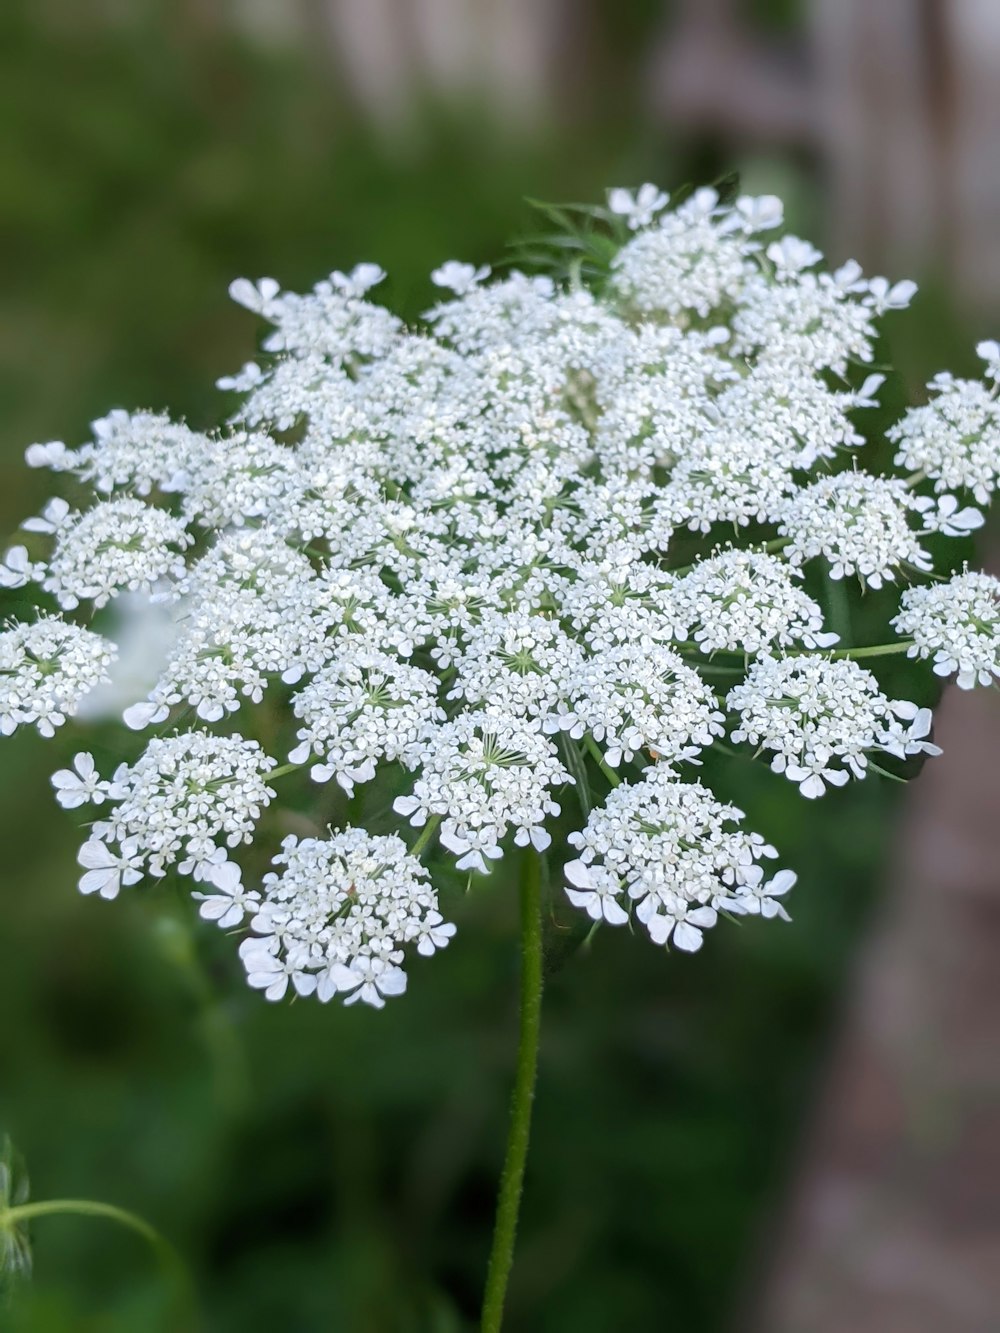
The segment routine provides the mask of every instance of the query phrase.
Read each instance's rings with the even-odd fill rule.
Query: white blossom
[[[611,212],[624,217],[630,229],[637,230],[649,226],[656,215],[666,207],[669,201],[669,196],[652,183],[644,183],[634,193],[619,186],[608,190],[608,206]]]
[[[580,856],[565,866],[568,898],[595,920],[624,925],[632,908],[654,942],[694,953],[702,946],[704,930],[715,925],[720,910],[738,914],[784,915],[774,902],[792,886],[796,876],[784,870],[767,882],[760,862],[778,854],[761,836],[740,831],[743,811],[718,801],[702,784],[681,782],[667,764],[657,763],[643,781],[614,788],[604,806],[592,811],[584,829],[568,838]]]
[[[103,501],[81,514],[74,514],[62,499],[52,500],[40,517],[24,524],[29,530],[51,534],[55,545],[39,580],[46,591],[53,593],[64,609],[74,609],[83,600],[92,601],[99,608],[120,591],[149,591],[155,583],[168,576],[179,576],[185,567],[181,552],[194,541],[182,521],[163,510],[131,497]]]
[[[967,571],[946,582],[908,589],[902,595],[899,612],[892,623],[899,633],[914,640],[909,652],[910,657],[933,658],[933,671],[940,676],[957,675],[957,684],[963,689],[992,684],[1000,677],[1000,580],[984,572]]]
[[[501,844],[509,829],[514,828],[516,845],[544,850],[552,841],[543,824],[548,816],[558,814],[561,808],[550,792],[574,781],[557,758],[554,744],[542,734],[537,721],[483,711],[463,713],[437,730],[432,739],[414,747],[407,763],[421,768],[411,795],[396,798],[393,809],[419,828],[431,815],[444,816],[439,835],[444,846],[458,857],[457,867],[487,873],[487,861],[502,857]]]
[[[397,836],[371,836],[362,829],[349,827],[325,839],[287,837],[273,863],[283,869],[264,875],[261,900],[250,923],[253,933],[240,947],[250,986],[265,990],[268,1000],[281,999],[290,982],[299,995],[314,994],[323,1002],[340,992],[348,1004],[359,1000],[381,1009],[386,997],[404,992],[407,978],[402,966],[406,946],[413,944],[424,957],[445,946],[456,929],[441,917],[435,892],[424,869]]]
[[[208,879],[213,869],[228,860],[228,851],[250,841],[261,812],[275,795],[265,778],[276,762],[264,754],[257,742],[194,731],[171,737],[152,739],[136,763],[120,765],[105,793],[111,806],[108,816],[93,824],[89,847],[105,846],[112,861],[116,854],[109,849],[117,844],[119,857],[128,854],[132,868],[142,865],[146,873],[161,878],[175,864],[179,873]]]
[[[764,656],[752,665],[745,681],[731,688],[726,705],[738,714],[739,722],[732,734],[734,742],[746,742],[772,753],[771,768],[797,784],[806,798],[822,797],[828,785],[843,786],[853,777],[866,777],[870,753],[882,752],[904,757],[911,754],[941,752],[926,741],[929,713],[906,701],[892,701],[883,695],[873,675],[851,660],[827,660],[818,656],[798,656],[781,659]]]
[[[569,681],[568,704],[551,721],[576,740],[589,732],[603,749],[605,761],[614,769],[631,760],[638,751],[649,750],[668,760],[692,759],[724,731],[724,716],[717,708],[714,694],[695,669],[686,665],[677,654],[658,644],[607,647],[584,660]]]
[[[943,372],[929,383],[933,396],[928,403],[908,409],[886,435],[898,446],[895,461],[898,467],[917,470],[933,480],[936,491],[960,489],[968,490],[980,504],[988,504],[1000,480],[1000,405],[997,381],[991,388],[979,381],[960,379]]]
[[[763,873],[775,851],[720,796],[677,775],[732,732],[812,798],[886,761],[933,753],[930,711],[882,692],[880,654],[899,651],[968,687],[1000,678],[997,580],[970,572],[921,588],[939,550],[977,530],[1000,479],[1000,349],[982,342],[983,381],[936,376],[927,403],[907,411],[881,442],[861,411],[877,406],[884,374],[868,373],[882,315],[904,308],[916,291],[911,281],[866,276],[853,260],[830,272],[809,240],[780,234],[781,201],[696,190],[678,205],[648,184],[612,190],[586,223],[606,242],[606,264],[573,265],[567,279],[448,260],[431,273],[437,304],[410,326],[375,299],[384,271],[368,261],[295,294],[271,278],[235,280],[230,295],[268,325],[261,354],[217,382],[228,394],[225,425],[205,431],[150,411],[109,411],[82,444],[34,443],[25,458],[60,486],[0,563],[0,586],[22,614],[32,584],[81,624],[44,613],[0,629],[0,733],[122,711],[128,729],[172,728],[143,740],[122,731],[125,761],[103,777],[86,748],[52,777],[58,803],[95,819],[80,850],[81,890],[102,896],[173,871],[196,880],[199,914],[226,930],[250,930],[239,949],[250,985],[273,1000],[290,993],[380,1005],[406,988],[405,951],[429,956],[454,933],[428,873],[391,828],[393,816],[414,847],[481,874],[512,844],[544,852],[580,804],[566,893],[594,922],[641,921],[653,941],[693,952],[721,913],[783,919],[792,872]],[[891,643],[870,643],[871,672],[851,660],[850,616],[835,615],[842,643],[826,624],[824,584],[850,579],[836,600],[872,590],[875,615],[904,587]],[[252,870],[294,828],[262,884]],[[126,659],[111,691],[98,692],[116,652]],[[721,793],[728,765],[703,763]]]
[[[115,656],[115,647],[100,635],[51,615],[32,622],[15,623],[0,631],[0,734],[9,735],[20,725],[35,725],[42,736],[51,737],[55,729],[76,712],[80,703],[92,689],[108,679],[108,670]]]
[[[811,649],[826,648],[837,642],[838,635],[824,631],[821,608],[795,582],[802,576],[796,568],[766,552],[731,548],[703,560],[676,584],[672,599],[675,617],[685,625],[683,638],[693,638],[703,653],[722,651],[755,654],[771,646],[789,647],[796,643]]]
[[[311,768],[312,778],[322,783],[333,777],[350,795],[356,784],[372,780],[378,762],[396,761],[412,754],[419,745],[432,739],[438,725],[447,716],[438,701],[438,682],[432,674],[365,646],[364,640],[346,640],[341,641],[335,662],[320,671],[292,700],[293,713],[301,724],[297,734],[299,743],[289,754],[292,763],[305,764],[315,755],[322,761]]]
[[[865,585],[876,589],[894,578],[899,566],[908,564],[923,572],[931,568],[931,559],[917,538],[926,525],[912,526],[921,513],[916,499],[900,480],[873,476],[862,471],[848,471],[818,480],[790,497],[782,508],[778,531],[790,538],[783,555],[795,565],[822,555],[829,564],[829,578],[837,580],[856,574]]]

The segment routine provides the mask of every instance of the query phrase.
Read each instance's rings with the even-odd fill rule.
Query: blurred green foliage
[[[75,830],[51,801],[47,775],[74,751],[74,737],[15,736],[0,755],[0,827],[4,852],[0,938],[0,1121],[29,1161],[36,1197],[89,1196],[132,1208],[174,1240],[191,1265],[211,1332],[347,1330],[353,1333],[453,1333],[476,1311],[503,1138],[515,1035],[516,899],[499,873],[456,905],[460,934],[443,956],[413,968],[410,995],[381,1014],[301,1003],[271,1006],[245,989],[231,941],[198,924],[171,886],[106,905],[76,895]],[[510,236],[533,226],[521,196],[599,199],[606,184],[713,174],[719,163],[672,154],[641,126],[627,100],[512,147],[473,114],[459,123],[429,107],[416,142],[393,150],[362,127],[317,65],[254,53],[228,42],[188,43],[176,26],[106,35],[73,22],[47,31],[12,2],[0,22],[0,244],[5,259],[0,306],[1,527],[8,532],[48,494],[49,479],[24,470],[20,451],[35,438],[84,439],[87,420],[114,405],[165,407],[206,425],[220,412],[213,380],[253,354],[255,329],[224,297],[233,275],[271,273],[292,287],[367,258],[391,272],[388,299],[410,316],[429,302],[428,269],[447,258],[495,261]],[[872,780],[808,805],[763,768],[721,758],[712,775],[800,873],[791,926],[756,922],[718,930],[698,957],[665,956],[623,931],[606,931],[551,979],[546,999],[541,1079],[509,1327],[529,1333],[725,1328],[758,1269],[826,1047],[839,991],[884,858],[897,791]],[[168,1290],[140,1241],[95,1221],[58,1217],[34,1227],[35,1282],[0,1318],[16,1333],[179,1333]],[[932,304],[933,337],[903,349],[904,363],[920,372],[950,359],[948,324]]]

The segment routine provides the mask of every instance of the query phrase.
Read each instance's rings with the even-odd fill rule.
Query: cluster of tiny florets
[[[446,945],[456,928],[443,920],[427,871],[397,836],[370,836],[363,829],[348,827],[327,839],[287,837],[273,863],[282,869],[264,875],[260,892],[245,893],[236,874],[216,878],[217,894],[204,896],[202,913],[227,925],[236,924],[247,910],[252,912],[251,931],[239,949],[252,987],[264,989],[269,999],[282,998],[290,982],[297,995],[315,994],[323,1002],[341,992],[347,1004],[360,1000],[381,1008],[387,996],[401,995],[406,986],[403,946],[411,943],[425,957]]]
[[[802,795],[813,798],[823,795],[827,784],[842,786],[852,777],[864,778],[871,752],[882,752],[902,757],[912,754],[940,752],[928,741],[931,713],[906,701],[890,701],[882,693],[874,676],[850,659],[832,661],[806,656],[778,659],[762,656],[752,665],[745,680],[731,689],[726,703],[738,716],[738,725],[731,735],[734,741],[747,742],[773,754],[771,769],[799,784]]]
[[[914,284],[866,277],[852,261],[828,273],[815,246],[780,232],[781,202],[698,190],[676,208],[656,186],[614,190],[590,220],[606,242],[558,277],[446,261],[433,272],[434,304],[412,328],[372,298],[384,275],[374,263],[332,274],[305,294],[285,293],[272,278],[233,283],[231,296],[270,326],[261,356],[218,382],[231,404],[226,427],[207,433],[152,412],[111,411],[83,445],[33,444],[27,462],[97,494],[94,504],[54,497],[0,563],[0,588],[37,587],[62,610],[0,632],[0,731],[31,723],[49,736],[110,672],[132,756],[106,777],[86,752],[53,777],[60,804],[97,814],[80,854],[83,890],[105,896],[169,871],[194,877],[201,914],[226,929],[250,928],[240,951],[252,988],[380,1004],[405,989],[405,952],[429,955],[452,935],[423,858],[434,846],[470,877],[488,872],[512,845],[546,854],[556,823],[577,854],[565,868],[569,899],[594,919],[620,925],[634,915],[655,942],[693,951],[721,912],[782,917],[791,871],[764,876],[775,850],[691,770],[720,741],[768,762],[809,797],[934,750],[928,710],[889,696],[856,656],[906,652],[966,687],[1000,677],[1000,613],[996,580],[973,572],[919,587],[946,550],[978,527],[1000,479],[1000,345],[980,344],[986,382],[937,376],[929,398],[891,429],[892,467],[870,461],[867,424],[884,378],[872,372],[881,316],[908,305]],[[858,591],[903,589],[894,643],[855,648],[825,622],[825,582]],[[111,602],[133,618],[144,605],[170,633],[153,675],[114,677]]]
[[[977,685],[990,685],[1000,678],[1000,580],[984,572],[967,571],[946,582],[908,589],[901,598],[900,611],[891,623],[900,633],[913,639],[908,655],[923,658],[933,657],[933,671],[940,676],[956,675],[959,688],[970,689]]]
[[[51,615],[34,622],[14,623],[0,631],[0,734],[9,735],[20,725],[35,725],[42,736],[51,737],[55,729],[76,712],[78,704],[97,686],[108,679],[108,670],[116,655],[115,645],[94,632]]]

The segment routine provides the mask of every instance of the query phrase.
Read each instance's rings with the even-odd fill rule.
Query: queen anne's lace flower
[[[992,684],[1000,677],[1000,580],[984,572],[967,571],[945,583],[907,589],[901,599],[901,610],[891,623],[902,634],[913,638],[910,657],[934,658],[933,672],[941,676],[957,675],[957,684],[963,689]]]
[[[798,643],[812,649],[829,647],[838,640],[838,635],[823,631],[823,618],[819,606],[797,584],[798,571],[780,559],[761,551],[730,549],[702,561],[674,587],[672,599],[676,619],[685,625],[684,638],[692,637],[702,652],[711,653],[720,650],[753,654],[776,645],[784,648]]]
[[[486,872],[486,862],[501,857],[500,844],[510,827],[515,830],[515,844],[544,850],[552,840],[543,826],[547,816],[558,814],[561,806],[551,796],[552,789],[574,782],[557,757],[554,744],[541,734],[538,722],[484,711],[463,714],[439,729],[431,742],[415,746],[408,762],[421,765],[421,775],[414,784],[413,795],[396,798],[393,809],[419,827],[432,815],[444,816],[440,837],[443,844],[459,856],[458,867]]]
[[[0,631],[0,734],[9,735],[20,725],[35,725],[42,736],[51,737],[55,728],[76,712],[78,704],[95,687],[108,679],[108,669],[115,656],[114,646],[98,634],[55,617],[42,617],[38,621],[14,624]]]
[[[92,824],[90,841],[80,850],[81,865],[107,869],[107,879],[99,888],[103,897],[115,896],[119,885],[112,872],[125,867],[134,879],[124,878],[123,883],[137,882],[144,872],[160,878],[175,863],[180,874],[208,878],[213,868],[227,861],[227,851],[250,841],[261,812],[275,795],[265,779],[276,763],[253,741],[195,731],[172,737],[153,739],[134,765],[122,764],[109,782],[85,790],[76,786],[73,793],[112,804],[108,817]],[[81,776],[90,779],[90,756],[77,756],[75,767]],[[61,793],[67,790],[67,773],[57,774],[56,789]],[[84,892],[95,890],[96,884],[85,876],[80,885]]]
[[[380,1009],[387,997],[403,993],[407,984],[402,964],[405,946],[412,944],[425,957],[446,946],[455,929],[439,913],[437,896],[424,869],[397,836],[373,837],[361,829],[349,827],[327,839],[287,837],[273,863],[284,869],[264,876],[261,903],[253,902],[252,934],[240,948],[250,985],[264,990],[269,1000],[281,999],[290,981],[296,992],[327,1001],[340,992],[348,1005],[360,999]],[[229,883],[222,900],[228,915],[235,885]]]
[[[1000,470],[1000,381],[989,387],[980,382],[958,379],[947,373],[941,373],[929,385],[935,395],[928,404],[909,409],[886,434],[898,447],[895,462],[900,467],[918,470],[934,481],[935,491],[965,489],[971,491],[978,503],[988,504],[996,487]]]
[[[613,789],[604,807],[593,810],[583,830],[568,837],[580,857],[566,865],[567,896],[594,919],[618,925],[627,922],[631,905],[654,942],[692,952],[701,948],[704,930],[716,924],[720,909],[737,914],[786,915],[777,900],[796,882],[792,872],[782,871],[767,883],[759,860],[778,855],[762,837],[727,826],[740,824],[744,812],[719,802],[702,784],[680,782],[667,764],[656,764],[645,781]]]
[[[456,656],[454,664],[456,677],[448,698],[463,698],[471,704],[487,705],[515,714],[544,718],[567,699],[570,678],[580,668],[582,653],[577,643],[553,621],[536,614],[517,612],[502,614],[487,612],[468,636],[466,646]]]
[[[431,741],[437,725],[447,717],[438,702],[438,682],[432,674],[365,646],[364,641],[343,640],[338,647],[336,661],[319,672],[291,701],[296,718],[303,724],[298,731],[299,744],[290,753],[291,762],[304,765],[315,755],[322,760],[311,769],[313,779],[322,783],[333,777],[351,795],[356,784],[373,780],[380,760],[395,761],[412,755],[423,741]]]
[[[642,231],[619,251],[614,263],[612,278],[616,291],[639,311],[677,316],[687,311],[705,317],[741,292],[754,271],[748,256],[754,248],[733,224],[734,220],[742,222],[745,215],[718,208],[717,192],[708,188],[696,191],[692,198],[673,212],[661,215],[659,225]],[[780,222],[780,211],[761,218],[760,229],[771,228]]]
[[[921,545],[910,521],[920,513],[913,497],[901,480],[876,477],[861,471],[848,471],[817,481],[789,498],[781,512],[779,531],[790,538],[783,555],[796,564],[822,555],[830,565],[829,576],[833,581],[855,574],[868,586],[878,589],[887,580],[893,580],[900,565],[908,564],[923,572],[932,568],[930,557]]]
[[[735,742],[745,741],[773,753],[771,768],[798,784],[803,795],[812,798],[823,796],[827,785],[842,786],[852,777],[866,777],[869,753],[881,751],[899,756],[941,752],[927,741],[931,713],[906,701],[891,701],[882,694],[874,677],[853,661],[811,657],[761,658],[752,666],[745,681],[731,689],[726,703],[739,714],[739,723],[732,736]]]
[[[40,580],[44,589],[54,594],[64,610],[76,608],[82,599],[92,601],[96,607],[104,606],[111,597],[123,591],[149,591],[156,582],[169,575],[178,576],[184,571],[183,550],[194,542],[184,523],[164,510],[129,497],[104,501],[83,514],[74,514],[64,500],[53,499],[39,518],[26,521],[24,528],[54,536],[54,547]]]
[[[637,645],[606,648],[584,660],[569,682],[569,704],[551,720],[577,740],[588,733],[602,746],[606,762],[615,769],[644,749],[668,760],[692,759],[724,731],[724,715],[718,711],[714,694],[693,668],[686,665],[677,654],[657,644]]]
[[[296,295],[269,278],[233,282],[231,296],[269,324],[262,355],[222,379],[228,422],[204,433],[155,413],[111,411],[77,448],[55,441],[30,446],[26,461],[98,496],[98,502],[53,498],[0,563],[0,587],[17,595],[35,583],[64,610],[0,631],[0,732],[30,723],[49,736],[104,677],[115,649],[83,619],[113,600],[115,633],[136,607],[163,617],[155,668],[131,672],[114,699],[132,729],[164,728],[137,758],[104,777],[85,751],[52,778],[60,805],[98,816],[80,853],[82,891],[103,896],[172,870],[195,878],[200,915],[230,931],[252,923],[241,949],[250,984],[276,999],[290,991],[379,1004],[404,988],[403,950],[431,953],[451,935],[420,857],[438,843],[463,872],[483,873],[513,845],[546,850],[555,818],[586,823],[567,871],[570,900],[595,919],[622,925],[634,913],[655,940],[693,951],[720,911],[782,918],[791,872],[764,877],[768,843],[739,829],[740,812],[681,774],[726,732],[758,748],[809,797],[915,753],[932,753],[929,711],[888,697],[823,623],[821,582],[852,577],[883,594],[932,570],[932,554],[977,528],[1000,479],[1000,348],[982,342],[986,384],[937,376],[929,404],[906,413],[891,433],[895,464],[874,470],[859,412],[876,404],[883,376],[857,372],[871,358],[880,317],[909,303],[914,284],[864,276],[853,261],[829,274],[809,241],[778,236],[781,202],[698,190],[677,207],[651,184],[614,191],[585,224],[587,251],[566,250],[567,279],[446,260],[432,274],[437,303],[411,328],[374,300],[383,270],[365,262]],[[1000,676],[997,581],[969,572],[929,588],[909,587],[893,625],[905,638],[873,650],[908,652],[966,686]],[[394,810],[409,841],[349,826],[287,842],[262,884],[241,849],[345,820],[382,829]],[[276,816],[272,781],[293,783],[289,807]]]
[[[71,450],[60,442],[31,445],[25,454],[29,466],[50,468],[58,472],[72,472],[103,494],[126,488],[143,497],[155,489],[168,492],[183,489],[191,466],[208,446],[207,438],[164,416],[146,412],[128,413],[119,409],[92,423],[93,442]]]

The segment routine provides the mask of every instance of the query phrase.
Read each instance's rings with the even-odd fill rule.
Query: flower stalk
[[[498,1333],[502,1326],[505,1299],[512,1265],[528,1149],[538,1058],[543,982],[542,917],[541,904],[542,865],[540,854],[529,848],[523,858],[520,888],[520,921],[521,971],[519,1036],[516,1073],[511,1102],[510,1120],[505,1157],[501,1177],[481,1315],[481,1333]]]

